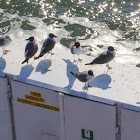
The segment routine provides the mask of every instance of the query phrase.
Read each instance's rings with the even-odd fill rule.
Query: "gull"
[[[10,44],[12,40],[11,40],[10,36],[6,35],[8,36],[2,37],[0,37],[0,46],[2,46],[3,52],[3,54],[6,54],[7,52],[5,49],[6,46]]]
[[[107,63],[106,66],[108,69],[112,69],[112,67],[110,67],[108,63],[114,59],[116,52],[115,51],[116,49],[114,47],[110,46],[106,49],[108,50],[102,53],[98,56],[91,62],[84,65],[90,65],[99,64],[103,64]]]
[[[75,57],[75,55],[78,55],[78,62],[81,62],[83,60],[79,58],[79,56],[82,52],[82,49],[79,42],[74,42],[76,43],[72,46],[70,48],[71,53],[74,55],[74,62],[76,62]]]
[[[26,62],[28,63],[28,60],[35,55],[38,50],[38,43],[37,45],[36,41],[32,35],[31,37],[30,37],[27,39],[25,40],[29,40],[29,41],[26,46],[25,49],[25,59],[22,63],[22,64]]]
[[[84,89],[88,89],[90,86],[89,87],[89,82],[93,80],[94,79],[94,75],[92,70],[87,70],[89,71],[86,71],[75,73],[71,71],[71,74],[80,81],[85,83]],[[87,84],[87,88],[86,86]]]
[[[42,46],[39,56],[34,58],[34,59],[38,59],[43,56],[47,53],[51,53],[49,52],[52,51],[52,50],[55,46],[56,40],[55,42],[55,37],[58,37],[52,33],[51,32],[48,36],[47,40],[46,38]],[[50,54],[53,55],[53,53]]]

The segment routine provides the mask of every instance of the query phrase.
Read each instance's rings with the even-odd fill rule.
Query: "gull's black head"
[[[116,49],[112,46],[109,46],[108,49],[110,51],[114,51]]]
[[[90,76],[94,76],[93,73],[93,71],[91,70],[89,70],[88,73]]]
[[[34,39],[34,37],[32,36],[27,39],[24,40],[26,40],[33,41]]]
[[[52,33],[50,33],[49,36],[51,38],[58,37]]]
[[[75,42],[75,44],[73,44],[77,47],[76,48],[80,47],[80,43],[79,42]]]

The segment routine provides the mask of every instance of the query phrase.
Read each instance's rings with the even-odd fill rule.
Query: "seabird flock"
[[[108,63],[113,60],[115,56],[116,50],[114,47],[110,46],[109,46],[106,51],[105,51],[99,55],[95,58],[94,58],[92,62],[85,64],[86,65],[104,64],[106,64],[107,70],[108,72],[108,69],[112,69],[111,68]],[[35,59],[34,60],[38,59],[46,54],[50,53],[52,57],[53,54],[52,51],[55,46],[56,40],[55,42],[55,38],[58,37],[52,33],[49,33],[48,38],[44,40],[41,50],[38,56],[33,58]],[[25,40],[30,41],[26,44],[25,49],[24,56],[25,58],[22,64],[26,62],[28,63],[29,59],[31,58],[37,53],[38,49],[38,45],[34,37],[32,36]],[[85,83],[84,90],[88,90],[89,86],[89,82],[91,82],[94,78],[95,77],[92,70],[87,70],[89,71],[86,71],[75,73],[71,71],[72,76],[73,76],[80,81]],[[78,62],[82,62],[82,59],[80,59],[80,54],[82,54],[82,50],[81,46],[79,42],[75,42],[70,48],[70,52],[73,54],[74,58],[74,59],[73,63]],[[0,46],[1,46],[3,50],[3,54],[6,54],[5,46],[9,45],[12,40],[11,40],[10,36],[6,36],[4,37],[0,37]],[[78,57],[78,59],[76,62],[75,55],[79,56]]]

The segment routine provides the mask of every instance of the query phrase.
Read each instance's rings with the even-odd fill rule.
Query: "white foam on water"
[[[139,68],[134,67],[138,63],[139,53],[131,50],[139,46],[139,42],[123,41],[117,41],[121,36],[121,31],[113,31],[108,28],[104,23],[100,23],[93,21],[88,20],[87,18],[73,17],[68,17],[64,15],[57,19],[61,19],[65,22],[59,24],[57,21],[50,25],[43,22],[40,18],[19,16],[14,14],[13,17],[9,14],[6,15],[11,20],[16,17],[21,21],[15,21],[11,29],[7,34],[11,36],[12,42],[9,46],[6,47],[10,52],[3,56],[2,62],[6,62],[3,66],[2,72],[13,74],[22,81],[26,82],[27,79],[31,79],[37,81],[60,87],[65,89],[69,92],[73,92],[75,91],[81,93],[85,92],[82,89],[85,84],[73,78],[69,71],[79,72],[77,71],[93,70],[96,77],[95,81],[91,82],[92,88],[90,88],[88,94],[105,98],[124,102],[136,105],[139,100],[139,94],[135,94],[139,92],[139,81],[140,77]],[[90,33],[88,29],[92,29],[96,31],[94,35],[94,33],[87,39],[83,40],[86,36],[86,34],[81,37],[77,36],[77,38],[83,46],[91,46],[93,50],[92,52],[93,56],[86,56],[86,54],[89,50],[85,48],[86,53],[80,57],[84,60],[79,64],[75,65],[70,61],[73,61],[73,55],[69,52],[71,51],[60,43],[61,38],[72,38],[69,31],[63,28],[69,24],[79,24],[87,28],[87,32]],[[55,54],[52,58],[51,62],[49,61],[49,57],[48,55],[45,62],[44,57],[34,61],[32,66],[30,65],[33,59],[31,58],[28,65],[24,64],[21,64],[24,59],[24,52],[27,41],[24,40],[30,36],[34,36],[38,43],[39,49],[36,55],[36,57],[39,53],[43,42],[50,32],[52,32],[59,37],[56,38],[56,45],[53,51]],[[113,69],[108,72],[108,74],[105,74],[106,69],[105,65],[90,66],[86,66],[85,64],[92,61],[95,56],[99,54],[106,49],[108,45],[114,46],[117,50],[115,59],[110,63]],[[34,26],[36,28],[33,30],[24,30],[20,28],[23,21],[28,20],[30,25]],[[103,45],[102,48],[97,47],[97,45]],[[2,51],[0,51],[0,55],[2,55]],[[124,63],[120,64],[117,63]]]
[[[43,22],[41,18],[33,17],[29,17],[21,16],[21,17],[17,14],[12,14],[6,13],[6,17],[10,20],[18,18],[21,21],[16,21],[16,19],[13,23],[12,21],[11,28],[8,34],[10,35],[13,41],[13,44],[18,43],[20,47],[23,51],[26,43],[27,42],[23,40],[30,36],[34,36],[39,44],[39,49],[40,49],[44,39],[47,37],[50,32],[54,33],[58,36],[57,41],[57,45],[58,47],[62,47],[60,43],[59,43],[62,38],[66,38],[73,39],[70,35],[71,32],[68,31],[63,27],[68,25],[69,24],[79,24],[86,28],[87,28],[87,33],[85,36],[79,37],[81,36],[77,36],[77,40],[81,42],[81,46],[86,46],[88,47],[83,49],[85,50],[85,55],[89,53],[93,56],[96,56],[102,52],[105,51],[108,46],[113,46],[115,47],[117,51],[115,60],[119,63],[125,63],[132,64],[136,65],[139,61],[139,58],[140,52],[136,52],[132,49],[138,48],[140,43],[138,42],[130,41],[126,40],[122,41],[116,41],[121,38],[121,32],[118,30],[110,30],[108,26],[104,23],[92,21],[85,17],[68,17],[65,13],[61,16],[58,17],[58,19],[62,19],[65,23],[60,23],[56,22],[52,24],[48,25],[47,24]],[[28,23],[28,24],[35,27],[35,29],[30,31],[31,30],[24,30],[20,28],[22,21],[26,21],[27,19]],[[91,29],[95,31],[88,39],[84,39],[88,34],[92,34],[91,33],[89,29]],[[18,53],[22,54],[23,52],[22,52],[17,48]],[[104,47],[100,48],[96,45],[101,45]],[[92,51],[88,51],[91,46]]]

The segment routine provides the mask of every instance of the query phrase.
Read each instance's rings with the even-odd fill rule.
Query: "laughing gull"
[[[2,37],[0,37],[0,46],[2,46],[3,50],[3,54],[6,54],[7,53],[5,49],[5,46],[9,45],[12,40],[11,40],[10,36],[6,35],[8,36]]]
[[[79,72],[77,73],[71,72],[72,75],[80,81],[82,82],[86,82],[85,83],[84,89],[88,89],[90,86],[89,87],[89,82],[93,80],[94,79],[94,75],[92,70],[87,70],[89,71]],[[87,83],[87,88],[86,86]]]
[[[82,49],[79,42],[75,42],[75,44],[71,47],[70,48],[71,53],[74,55],[74,62],[76,62],[75,57],[75,55],[78,55],[78,63],[80,61],[81,63],[82,59],[79,58],[79,56],[82,52]]]
[[[108,63],[114,59],[116,53],[114,47],[110,46],[106,49],[108,50],[102,53],[98,56],[90,63],[84,64],[87,65],[99,64],[103,64],[107,63],[106,67],[109,69],[111,69],[111,68]]]
[[[27,39],[25,40],[29,40],[29,41],[26,46],[25,49],[25,59],[22,63],[22,64],[26,62],[28,63],[28,60],[35,55],[38,50],[38,43],[37,45],[36,41],[32,35],[31,37],[30,37]]]
[[[55,37],[58,37],[52,33],[51,32],[48,36],[48,37],[44,42],[41,49],[40,53],[38,57],[35,57],[35,59],[38,59],[43,56],[47,53],[50,53],[50,50],[51,52],[54,47],[56,42],[55,39]],[[52,52],[51,55],[53,55]]]

